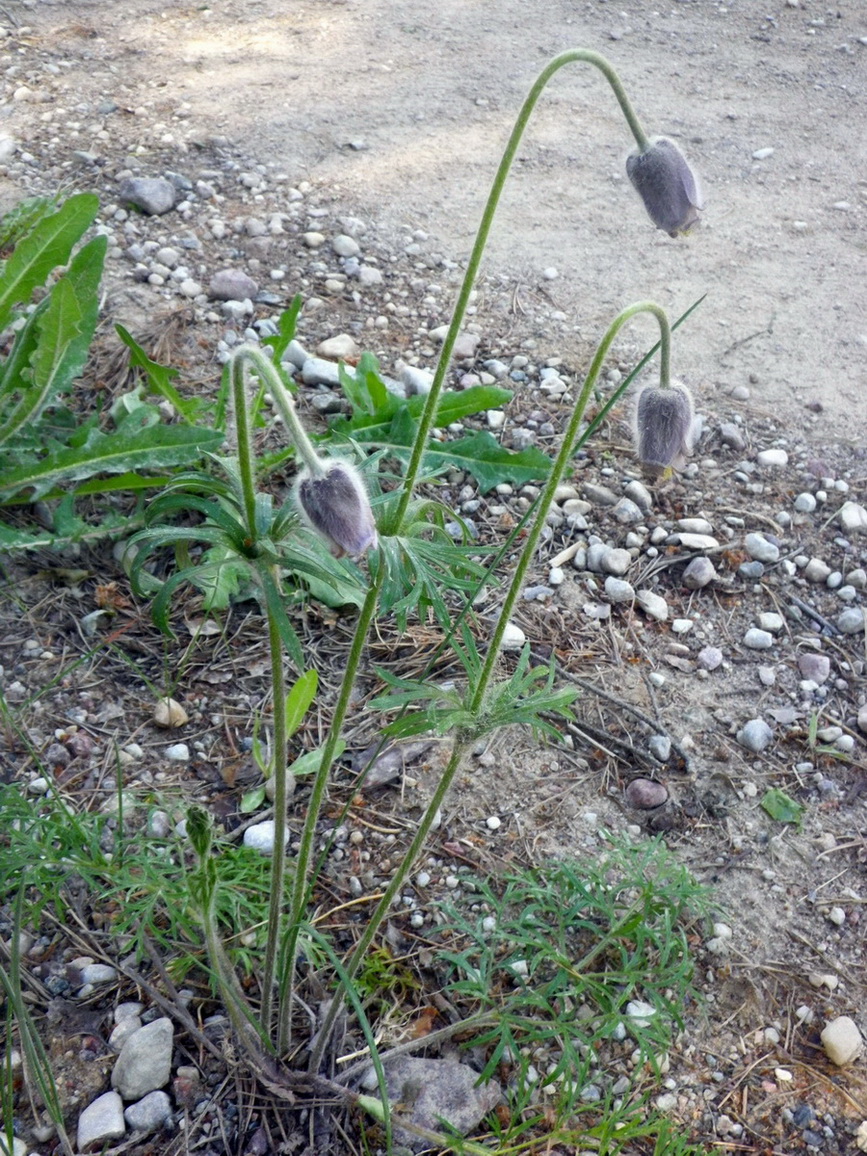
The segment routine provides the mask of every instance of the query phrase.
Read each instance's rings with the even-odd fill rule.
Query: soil
[[[676,241],[652,228],[624,175],[631,140],[601,76],[585,66],[563,69],[541,100],[511,175],[485,258],[471,319],[482,339],[475,366],[523,353],[539,366],[558,358],[566,374],[580,375],[606,325],[625,304],[652,297],[676,316],[707,295],[675,337],[674,370],[692,389],[705,429],[692,472],[657,490],[649,526],[704,515],[727,540],[715,560],[721,580],[705,593],[686,590],[676,552],[645,573],[693,631],[682,636],[628,607],[599,622],[584,613],[596,591],[575,571],[548,602],[526,602],[517,620],[538,652],[554,649],[565,675],[585,680],[579,730],[556,752],[519,733],[497,738],[449,799],[434,856],[444,874],[455,846],[485,869],[557,855],[598,855],[605,830],[657,833],[715,894],[733,936],[723,956],[699,944],[707,1013],[691,1022],[671,1067],[679,1099],[672,1111],[694,1138],[729,1151],[791,1153],[806,1149],[796,1109],[810,1106],[825,1153],[853,1151],[855,1129],[867,1116],[864,1060],[839,1070],[826,1061],[817,1036],[826,1019],[846,1013],[867,1031],[863,962],[867,845],[864,736],[856,721],[867,694],[864,637],[834,630],[841,605],[833,589],[771,567],[760,581],[742,577],[743,535],[755,530],[777,535],[784,558],[818,557],[843,574],[865,566],[865,540],[842,538],[836,514],[845,497],[863,504],[867,493],[864,238],[867,192],[856,122],[866,90],[867,13],[861,0],[783,0],[769,9],[741,0],[630,4],[445,0],[432,10],[380,0],[280,4],[275,0],[202,6],[65,1],[6,5],[1,126],[17,145],[0,178],[4,208],[28,193],[96,189],[107,206],[118,206],[117,174],[209,176],[219,190],[212,213],[231,223],[223,242],[199,227],[208,213],[141,221],[142,235],[169,245],[196,231],[200,280],[231,263],[264,282],[273,267],[287,275],[269,286],[285,303],[297,291],[321,301],[304,311],[299,334],[305,346],[347,330],[391,372],[398,357],[432,368],[436,355],[428,331],[446,320],[501,149],[529,84],[550,57],[570,47],[594,47],[614,62],[648,131],[674,137],[701,175],[706,201],[699,227]],[[264,662],[256,617],[242,607],[232,648],[184,654],[185,685],[175,687],[193,716],[200,782],[223,778],[215,809],[232,825],[244,782],[224,773],[263,693]],[[30,737],[48,743],[74,701],[91,712],[100,749],[137,741],[157,760],[166,739],[150,725],[149,678],[159,685],[166,665],[161,643],[142,606],[123,641],[142,676],[107,654],[43,697]],[[0,660],[35,692],[57,673],[23,647],[33,637],[71,662],[88,647],[69,625],[97,579],[68,592],[48,585],[43,558],[7,571],[18,592],[7,601]],[[105,332],[118,319],[141,335],[169,310],[187,312],[175,344],[186,388],[213,388],[226,324],[164,287],[139,282],[122,253],[107,266]],[[385,273],[383,285],[359,295],[325,289],[299,234],[314,227],[332,235],[348,217],[366,224],[361,245]],[[614,485],[631,471],[626,407],[590,453],[578,480]],[[294,189],[309,209],[268,241],[244,236],[244,219],[287,210]],[[647,319],[624,329],[609,367],[613,381],[656,339]],[[832,660],[827,692],[812,698],[799,689],[798,656],[814,650]],[[743,635],[765,611],[780,611],[786,626],[769,654],[745,649]],[[664,782],[670,799],[658,812],[636,810],[623,792],[637,775]],[[805,809],[800,825],[777,823],[760,805],[769,787],[782,789]],[[774,723],[775,743],[760,755],[745,753],[736,732],[757,715]],[[812,716],[855,739],[849,753],[821,754],[809,729]],[[786,448],[788,465],[747,474],[740,466],[766,447]],[[511,403],[510,424],[538,408],[563,421],[536,391]],[[112,558],[92,553],[84,565],[130,594]],[[416,769],[399,805],[386,794],[381,807],[418,806],[427,776]],[[590,530],[619,545],[627,532],[600,508]],[[700,678],[696,655],[710,643],[725,652],[723,667]],[[491,541],[504,523],[491,497],[478,520]],[[664,763],[647,752],[654,730],[674,743]],[[796,495],[821,492],[815,515],[795,513]],[[554,535],[540,560],[537,581],[567,539]],[[719,430],[736,421],[745,445],[735,452]],[[88,769],[77,788],[110,789]],[[457,481],[439,497],[459,505]]]

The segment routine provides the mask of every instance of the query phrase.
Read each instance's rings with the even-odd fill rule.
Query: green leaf
[[[34,312],[18,336],[0,377],[0,396],[18,393],[18,399],[0,426],[0,443],[7,441],[25,427],[32,427],[44,408],[55,400],[58,394],[68,389],[85,367],[98,318],[99,290],[107,244],[106,237],[97,237],[82,248],[73,259],[67,273],[55,284],[46,300]]]
[[[256,811],[262,804],[266,797],[265,786],[259,786],[245,793],[242,797],[240,804],[239,809],[242,814],[248,814]]]
[[[318,685],[318,676],[316,671],[312,669],[304,672],[296,681],[288,692],[285,705],[287,738],[291,737],[298,729],[301,724],[306,713],[314,700]]]
[[[291,765],[290,771],[293,776],[297,777],[315,774],[319,771],[324,751],[324,745],[300,755]],[[341,756],[346,748],[346,742],[340,738],[334,746],[333,756],[336,761]]]
[[[281,313],[278,323],[278,334],[267,337],[262,341],[263,345],[271,347],[274,351],[274,363],[276,367],[281,364],[284,353],[295,336],[297,320],[302,308],[303,300],[299,293],[293,299],[288,309]]]
[[[82,193],[70,197],[56,213],[39,221],[30,233],[20,241],[0,274],[0,330],[7,325],[14,307],[28,301],[34,288],[43,284],[54,268],[67,262],[73,247],[96,217],[100,203],[96,195]]]
[[[119,473],[150,469],[159,470],[190,464],[200,459],[207,450],[216,450],[223,440],[221,432],[196,427],[160,425],[137,431],[128,430],[125,422],[123,429],[110,434],[96,433],[84,446],[51,453],[38,463],[10,470],[0,476],[0,502],[26,488],[30,489],[32,499],[39,498],[62,483],[72,483],[103,473]]]
[[[389,438],[395,416],[400,414],[403,421],[407,415],[414,421],[410,428],[415,429],[426,402],[424,397],[416,396],[405,400],[386,392],[383,385],[382,401],[378,409],[370,411],[360,407],[352,418],[338,417],[329,426],[329,436],[352,438],[366,444],[376,444],[378,440]],[[467,416],[505,405],[513,398],[513,391],[492,386],[475,386],[463,391],[448,391],[441,396],[435,421],[438,426],[446,426]]]
[[[379,415],[389,407],[390,396],[378,372],[378,362],[372,354],[365,352],[361,357],[353,373],[348,372],[341,361],[339,368],[339,374],[341,385],[356,414]]]
[[[532,446],[520,452],[511,451],[501,446],[489,431],[480,431],[454,442],[433,443],[425,455],[425,469],[441,470],[458,468],[469,472],[478,483],[480,492],[486,493],[498,485],[507,482],[517,485],[522,485],[546,478],[551,468],[551,462],[546,454]]]
[[[122,341],[130,351],[130,364],[144,373],[150,390],[160,395],[168,401],[184,421],[191,424],[200,417],[203,409],[207,408],[208,403],[200,398],[184,399],[172,383],[172,379],[178,376],[178,370],[161,364],[151,359],[125,328],[120,324],[116,324],[115,329]]]
[[[761,801],[761,806],[771,818],[778,822],[789,823],[800,825],[803,817],[805,808],[780,789],[772,788],[766,792]]]

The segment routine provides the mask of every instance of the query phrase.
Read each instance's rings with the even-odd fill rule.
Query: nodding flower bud
[[[648,473],[654,476],[669,477],[673,469],[681,469],[692,450],[694,413],[692,398],[686,387],[674,381],[670,386],[646,386],[638,397],[635,416],[635,434],[639,461]]]
[[[673,237],[690,229],[699,219],[698,212],[702,207],[702,199],[697,178],[678,146],[668,138],[658,137],[652,139],[644,150],[630,155],[626,163],[627,174],[633,186],[641,197],[647,211],[655,225]]]
[[[310,526],[326,540],[334,556],[339,558],[348,555],[358,557],[377,546],[377,532],[368,496],[360,475],[349,462],[341,461],[321,462],[322,473],[317,476],[307,468],[302,472],[296,485],[295,496],[297,504]]]

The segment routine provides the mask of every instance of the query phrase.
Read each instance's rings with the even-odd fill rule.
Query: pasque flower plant
[[[260,1041],[277,1056],[288,1053],[297,959],[307,932],[312,864],[331,767],[336,757],[366,642],[388,574],[384,562],[390,542],[419,533],[416,490],[452,356],[502,190],[532,111],[547,83],[565,64],[587,62],[604,73],[639,147],[627,171],[656,224],[672,234],[693,224],[698,187],[678,149],[647,138],[612,65],[596,52],[580,49],[563,52],[545,67],[526,97],[494,178],[400,487],[378,506],[380,526],[375,524],[363,479],[347,459],[320,457],[301,425],[278,369],[261,350],[246,345],[235,352],[230,363],[238,431],[238,465],[246,537],[240,547],[254,553],[264,496],[255,492],[255,470],[244,389],[249,370],[269,389],[295,447],[300,468],[293,494],[300,515],[336,556],[369,554],[368,583],[307,804],[285,912],[283,908],[285,810],[292,784],[287,785],[285,694],[278,606],[268,600],[275,720],[275,852],[268,935],[258,1017],[249,1009],[247,1019],[258,1019]],[[669,384],[670,328],[664,309],[644,300],[621,311],[601,340],[570,416],[562,442],[532,516],[498,616],[480,654],[470,632],[451,638],[451,645],[465,672],[465,685],[444,691],[428,679],[392,679],[390,693],[379,698],[379,710],[399,709],[408,720],[402,733],[431,729],[452,734],[452,751],[404,856],[339,970],[340,982],[309,1049],[309,1072],[317,1074],[333,1027],[354,978],[425,843],[467,749],[481,736],[517,721],[551,733],[553,716],[568,716],[574,691],[555,689],[553,668],[531,668],[528,647],[510,678],[499,678],[499,662],[505,630],[539,543],[557,487],[565,477],[575,451],[596,428],[581,424],[605,358],[621,326],[640,313],[651,313],[659,323],[662,403],[651,393],[639,408],[640,449],[654,465],[670,465],[685,444],[685,390]],[[272,589],[280,583],[279,557],[264,574]],[[472,607],[474,590],[467,592],[465,612]],[[234,1007],[246,997],[233,990]],[[401,734],[399,722],[390,733]]]

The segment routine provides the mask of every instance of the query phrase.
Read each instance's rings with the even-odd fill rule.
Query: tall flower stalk
[[[537,77],[523,103],[506,145],[487,199],[448,330],[445,337],[405,477],[402,498],[396,509],[393,526],[382,527],[385,533],[394,533],[405,514],[420,473],[425,449],[432,429],[454,346],[460,331],[503,189],[528,122],[542,93],[553,76],[562,68],[574,62],[588,63],[600,70],[611,87],[641,154],[649,148],[650,143],[615,69],[605,57],[591,50],[574,48],[554,57]]]
[[[558,486],[567,470],[579,439],[579,432],[584,413],[609,350],[622,326],[638,314],[649,313],[656,318],[660,331],[660,360],[666,380],[670,362],[671,329],[666,312],[658,305],[648,300],[627,307],[612,322],[597,349],[563,437],[559,452],[537,503],[535,514],[489,642],[486,657],[469,701],[469,715],[479,720],[483,715],[487,696],[491,688],[507,623],[522,590]],[[455,736],[448,762],[397,870],[382,895],[344,966],[345,977],[350,981],[356,974],[425,843],[439,811],[467,751],[476,737],[471,723]],[[341,988],[335,993],[311,1052],[308,1070],[316,1072],[321,1064],[331,1030],[343,1003],[344,994]]]

